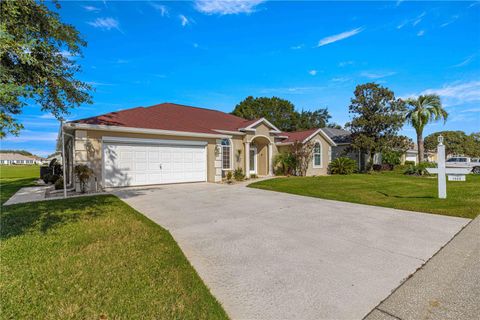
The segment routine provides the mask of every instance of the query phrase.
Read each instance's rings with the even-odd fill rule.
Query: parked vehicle
[[[460,157],[461,156],[457,157],[452,157],[446,160],[446,167],[470,168],[472,168],[472,173],[476,174],[480,174],[480,158]]]

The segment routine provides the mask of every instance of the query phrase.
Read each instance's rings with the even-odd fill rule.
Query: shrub
[[[243,181],[245,177],[244,173],[243,175],[243,170],[240,168],[238,168],[234,170],[233,176],[236,181]]]
[[[59,190],[64,188],[63,178],[61,176],[55,183],[55,190]]]
[[[60,175],[55,174],[48,176],[50,177],[49,182],[53,184],[55,184],[61,177]]]
[[[50,183],[50,180],[52,175],[51,173],[47,173],[43,175],[42,179],[46,184]]]
[[[255,174],[252,174],[249,176],[253,179],[254,179],[259,177]]]
[[[357,168],[357,163],[355,160],[345,157],[339,157],[331,162],[329,165],[328,169],[330,174],[351,174],[355,172]]]
[[[394,166],[392,164],[384,163],[382,164],[374,164],[372,167],[373,170],[376,171],[389,171],[393,170]]]
[[[81,164],[80,165],[76,165],[74,169],[74,172],[80,184],[81,192],[84,193],[86,192],[86,185],[88,181],[93,174],[93,171],[87,165]]]
[[[407,168],[404,172],[404,174],[408,175],[425,176],[429,175],[428,171],[425,169],[436,167],[436,163],[426,162],[422,162],[417,165],[409,165]]]
[[[275,170],[274,169],[276,175],[291,175],[295,173],[296,165],[297,167],[297,162],[293,154],[289,152],[283,152],[276,155],[273,160],[273,163]]]
[[[226,179],[227,183],[231,183],[232,181],[232,172],[230,171],[229,170],[226,174]]]
[[[401,160],[401,152],[397,151],[389,150],[387,150],[382,152],[382,164],[387,164],[391,166],[393,170],[393,166],[398,165],[400,164]]]
[[[415,165],[415,161],[413,161],[407,160],[407,162],[406,160],[404,164],[407,165]]]

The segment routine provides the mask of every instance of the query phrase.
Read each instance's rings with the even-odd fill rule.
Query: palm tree
[[[446,121],[448,117],[448,113],[444,110],[439,96],[435,94],[429,94],[425,95],[421,95],[417,98],[410,98],[406,100],[406,105],[409,107],[406,115],[406,121],[411,124],[416,131],[417,136],[418,154],[418,161],[422,162],[424,158],[424,152],[423,129],[428,123],[442,119]]]

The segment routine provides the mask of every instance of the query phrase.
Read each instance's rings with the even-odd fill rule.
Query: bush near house
[[[432,168],[436,167],[436,163],[426,162],[422,162],[417,165],[409,165],[405,171],[404,170],[404,174],[408,175],[425,176],[429,175],[427,168]]]
[[[234,170],[233,175],[234,179],[237,181],[243,181],[245,178],[245,176],[243,172],[242,168],[238,168]]]
[[[329,165],[328,170],[330,174],[339,174],[343,175],[350,174],[354,173],[357,169],[357,163],[355,160],[345,157],[340,157],[338,158],[333,160]]]
[[[296,167],[296,160],[292,153],[288,152],[283,152],[276,155],[273,160],[273,164],[275,169],[275,174],[278,175],[293,175]]]

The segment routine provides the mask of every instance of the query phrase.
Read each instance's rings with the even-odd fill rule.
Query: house
[[[315,144],[312,160],[307,171],[307,175],[325,175],[332,155],[332,148],[337,147],[336,142],[328,135],[335,136],[334,132],[328,132],[321,128],[298,132],[282,132],[265,118],[248,120],[219,111],[169,103],[163,103],[158,105],[134,108],[64,123],[65,140],[66,182],[71,185],[73,166],[77,164],[86,164],[93,170],[95,177],[91,183],[103,187],[115,187],[203,181],[220,182],[227,172],[240,168],[248,177],[253,174],[260,176],[273,176],[273,159],[275,155],[289,148],[296,140],[303,143],[311,141]]]
[[[7,152],[5,153],[0,153],[0,164],[5,165],[25,165],[42,164],[43,159],[39,157],[35,156],[31,156],[23,155],[19,153],[11,153]]]
[[[417,164],[418,160],[418,145],[414,144],[412,148],[408,149],[402,156],[401,159],[401,163],[404,164],[406,160],[407,161],[411,161],[415,163],[413,164]],[[431,162],[436,162],[437,160],[437,155],[436,151],[431,151],[425,150],[424,153],[424,161]]]

